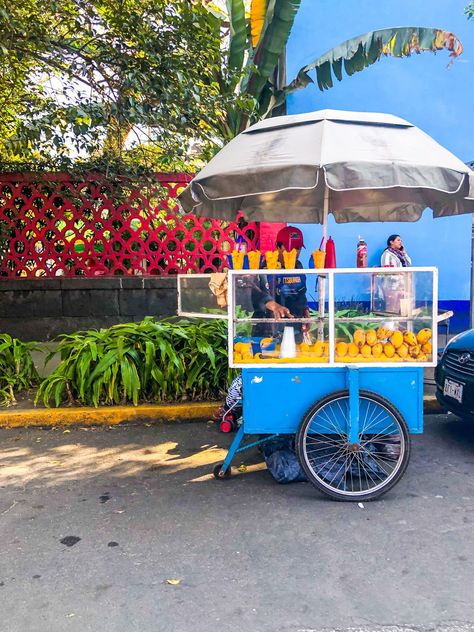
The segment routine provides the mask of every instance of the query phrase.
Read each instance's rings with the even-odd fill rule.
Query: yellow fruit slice
[[[408,347],[417,345],[417,338],[414,333],[409,331],[405,331],[403,336],[403,340],[406,345],[410,346]]]
[[[358,346],[361,347],[365,344],[366,336],[365,332],[361,329],[359,329],[354,332],[353,338],[353,342]]]
[[[348,355],[352,358],[353,358],[357,356],[359,351],[357,345],[354,343],[350,343],[348,346]]]
[[[409,350],[407,345],[403,343],[397,348],[397,354],[402,358],[406,358],[408,355]]]
[[[431,329],[427,328],[425,328],[420,330],[417,334],[417,342],[422,345],[430,341],[432,336],[432,334]]]
[[[390,337],[390,341],[397,350],[403,343],[403,334],[399,331],[394,331]]]
[[[370,330],[366,332],[366,344],[370,346],[372,346],[376,344],[377,340],[377,334],[375,330]]]
[[[423,344],[421,348],[423,353],[430,355],[432,352],[432,346],[431,342],[428,341]]]
[[[383,350],[383,345],[379,342],[372,346],[372,356],[379,359],[382,354]]]
[[[344,342],[338,342],[336,345],[336,355],[340,357],[343,357],[347,355],[348,349],[348,344]]]
[[[324,351],[324,344],[322,341],[318,341],[312,346],[312,350],[314,354],[318,357],[322,356]]]

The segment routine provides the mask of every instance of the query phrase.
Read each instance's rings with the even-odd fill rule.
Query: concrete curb
[[[0,428],[31,427],[55,427],[104,425],[108,426],[129,422],[153,423],[160,422],[196,422],[209,420],[218,407],[220,403],[199,402],[186,404],[169,405],[116,406],[95,408],[90,407],[53,408],[43,409],[5,410],[0,412]]]
[[[51,427],[116,425],[127,422],[156,423],[202,422],[210,419],[218,407],[220,402],[199,402],[193,403],[170,405],[156,405],[124,406],[101,407],[97,408],[89,407],[56,408],[44,409],[4,410],[0,412],[0,428],[35,427]],[[445,412],[434,396],[424,396],[424,414],[439,414]]]

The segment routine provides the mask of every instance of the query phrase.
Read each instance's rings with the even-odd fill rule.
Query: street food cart
[[[295,446],[299,461],[309,481],[322,492],[337,500],[372,500],[392,488],[404,474],[410,458],[410,435],[423,433],[423,368],[436,366],[437,348],[437,269],[428,267],[412,268],[253,270],[230,270],[228,276],[228,350],[230,367],[241,368],[243,383],[243,411],[242,420],[225,460],[213,470],[217,479],[229,479],[231,462],[237,453],[280,435],[296,435]],[[283,271],[286,279],[305,277],[309,314],[308,318],[255,318],[243,308],[246,303],[241,287],[257,287],[255,280],[263,274],[270,287],[273,276],[281,276]],[[188,292],[196,302],[198,280],[189,275],[180,278],[180,301],[184,314]],[[303,327],[307,335],[300,336]]]
[[[297,454],[309,481],[331,497],[341,500],[371,500],[392,487],[402,477],[410,456],[410,434],[422,433],[423,368],[436,365],[437,345],[437,273],[435,268],[385,268],[284,270],[286,276],[306,274],[308,303],[313,306],[308,319],[285,319],[284,325],[273,321],[270,335],[254,336],[260,329],[250,313],[243,314],[238,291],[239,275],[262,275],[262,270],[235,270],[229,272],[229,365],[243,369],[243,420],[224,463],[215,467],[215,477],[226,479],[233,456],[243,448],[244,435],[258,435],[254,445],[270,434],[295,433]],[[474,172],[431,137],[407,121],[390,114],[325,110],[264,120],[248,128],[231,141],[204,167],[180,196],[183,210],[207,217],[232,221],[240,210],[248,220],[322,224],[323,242],[327,236],[328,216],[332,214],[336,222],[415,222],[430,207],[435,218],[474,212]],[[310,342],[297,340],[304,324],[314,339]],[[269,267],[265,275],[280,274]]]

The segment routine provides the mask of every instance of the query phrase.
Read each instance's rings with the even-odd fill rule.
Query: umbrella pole
[[[324,341],[324,323],[325,309],[326,277],[321,275],[318,278],[318,299],[319,297],[318,306],[319,315],[318,334],[318,341]],[[324,193],[323,212],[322,232],[323,242],[322,248],[326,250],[327,230],[329,204],[329,191],[326,185]]]
[[[322,232],[324,251],[326,247],[327,233],[328,214],[329,206],[329,191],[327,185],[324,190],[323,213]]]

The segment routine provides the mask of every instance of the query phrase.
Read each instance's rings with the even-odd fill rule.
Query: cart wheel
[[[218,480],[228,480],[231,476],[231,470],[230,466],[221,476],[220,473],[222,469],[223,463],[219,463],[215,465],[213,469],[213,473],[214,477]]]
[[[410,440],[405,422],[399,411],[389,402],[375,393],[364,391],[359,391],[359,418],[361,426],[358,443],[350,444],[348,439],[347,430],[349,422],[349,393],[347,389],[330,394],[319,401],[306,413],[299,427],[296,439],[296,448],[301,465],[311,483],[322,492],[334,499],[344,501],[369,501],[378,497],[393,487],[405,473],[410,457]]]

